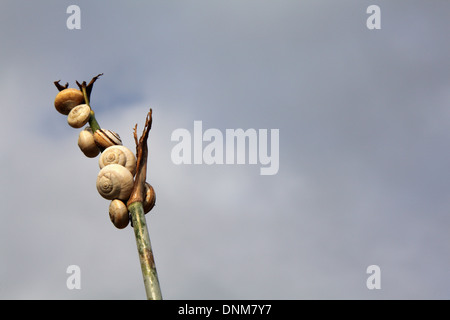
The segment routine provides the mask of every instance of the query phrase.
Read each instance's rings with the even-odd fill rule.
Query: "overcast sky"
[[[77,146],[79,129],[72,129],[54,107],[55,79],[76,88],[75,80],[88,81],[100,72],[105,74],[95,83],[90,102],[102,127],[119,133],[125,146],[135,149],[131,130],[137,122],[140,133],[150,106],[153,110],[153,125],[149,139],[148,181],[156,188],[157,206],[146,217],[164,299],[450,299],[450,133],[450,1],[303,1],[299,0],[165,1],[13,1],[0,3],[0,91],[1,101],[0,217],[0,299],[144,299],[145,295],[133,230],[117,230],[108,219],[108,201],[100,197],[95,187],[99,159],[86,159]],[[216,128],[225,135],[226,129],[279,129],[279,172],[275,175],[260,175],[261,164],[227,165],[175,165],[171,158],[173,131],[182,127],[192,132],[195,120],[202,121],[203,129]],[[381,30],[368,30],[366,7],[374,3],[381,7]],[[73,3],[81,8],[81,30],[68,30],[66,8]],[[66,268],[77,264],[81,270],[81,290],[68,290]],[[381,290],[368,290],[366,268],[377,264],[381,270]]]

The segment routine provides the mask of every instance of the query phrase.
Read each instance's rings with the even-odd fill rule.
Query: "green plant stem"
[[[89,122],[89,124],[91,128],[93,133],[95,133],[95,131],[100,129],[100,127],[95,117],[95,114],[91,107]]]
[[[81,87],[81,91],[82,91],[85,103],[86,104],[90,107],[90,113],[89,124],[91,128],[93,133],[95,133],[96,130],[100,129],[100,127],[95,117],[95,113],[91,107],[90,105],[89,98],[87,92],[85,83],[83,83],[83,85]]]
[[[150,240],[143,208],[142,202],[133,202],[128,207],[132,220],[135,236],[141,267],[147,298],[149,300],[162,300],[162,297],[154,259]]]
[[[82,85],[81,90],[82,91],[85,103],[86,104],[89,106],[90,106],[89,99],[86,88],[85,81]]]

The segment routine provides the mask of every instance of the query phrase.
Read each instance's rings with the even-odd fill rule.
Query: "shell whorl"
[[[130,171],[123,166],[116,164],[110,164],[101,169],[97,177],[96,186],[99,193],[102,197],[109,200],[118,199],[125,201],[129,198],[134,184],[133,177]]]
[[[118,164],[123,166],[127,168],[131,173],[134,177],[136,170],[136,158],[132,151],[124,146],[118,145],[114,145],[116,146],[111,146],[104,150],[99,159],[99,165],[100,169],[110,164]]]
[[[94,135],[94,139],[98,146],[101,148],[105,149],[111,146],[116,145],[122,145],[122,142],[119,135],[116,133],[110,130],[103,129],[99,129],[95,131]]]
[[[68,115],[67,120],[69,125],[74,128],[80,128],[82,127],[89,121],[91,108],[86,104],[80,104],[71,109]]]
[[[100,150],[94,140],[94,136],[90,127],[87,127],[79,133],[78,141],[78,145],[80,149],[87,157],[92,158],[96,157],[100,152]]]
[[[62,114],[68,115],[71,110],[76,106],[82,104],[84,101],[83,93],[79,90],[74,88],[68,88],[61,91],[57,94],[55,98],[54,105],[57,111]]]

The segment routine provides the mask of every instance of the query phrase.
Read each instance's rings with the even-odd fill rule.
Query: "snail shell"
[[[87,127],[87,128],[80,132],[79,134],[78,141],[78,145],[81,150],[87,157],[92,158],[96,157],[100,152],[100,150],[96,144],[94,140],[94,136],[90,127]]]
[[[69,125],[74,128],[80,128],[82,127],[89,121],[91,108],[86,104],[81,104],[74,107],[74,108],[70,110],[67,120]]]
[[[118,164],[110,164],[101,169],[97,177],[96,186],[99,193],[103,198],[110,200],[119,199],[124,201],[128,199],[131,193],[134,184],[133,177],[129,170],[122,166]]]
[[[99,129],[95,131],[94,135],[94,139],[98,146],[101,148],[105,149],[111,146],[116,145],[122,145],[122,142],[119,135],[116,133],[110,130],[103,129]]]
[[[127,168],[132,174],[134,177],[136,170],[136,158],[132,151],[124,146],[117,145],[115,146],[111,146],[104,150],[99,159],[99,165],[100,169],[110,164],[118,164],[123,166]]]
[[[56,110],[62,114],[68,115],[71,109],[78,105],[82,104],[84,101],[83,93],[79,90],[74,88],[68,88],[61,91],[56,95],[54,103]]]
[[[151,211],[155,204],[156,200],[156,196],[155,192],[153,188],[150,184],[146,182],[145,185],[145,198],[143,203],[143,207],[144,211],[145,214]]]
[[[124,202],[121,201],[121,200],[115,199],[111,201],[109,208],[109,214],[111,222],[119,229],[123,229],[124,228],[128,225],[129,221],[129,215],[127,207]]]

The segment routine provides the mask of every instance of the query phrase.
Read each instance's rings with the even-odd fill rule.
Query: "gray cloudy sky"
[[[95,84],[91,101],[101,126],[119,133],[125,145],[134,150],[132,128],[136,122],[141,130],[149,107],[153,108],[154,121],[149,140],[150,152],[148,178],[157,192],[157,205],[147,219],[164,299],[450,299],[450,58],[450,1],[311,1],[290,0],[172,1],[2,1],[0,8],[0,94],[2,98],[0,178],[0,299],[145,299],[133,229],[117,230],[108,219],[108,201],[99,196],[94,185],[99,168],[96,159],[85,158],[77,147],[78,130],[68,127],[65,117],[57,113],[52,104],[57,91],[52,82],[59,79],[75,87],[75,80],[88,81],[100,72],[105,74]],[[175,143],[169,140],[174,129],[185,128],[192,132],[194,120],[202,120],[204,129],[280,129],[280,170],[273,176],[259,176],[259,165],[173,165],[170,155]],[[81,30],[66,29],[66,8],[73,3],[81,7]],[[373,263],[381,267],[381,290],[366,289],[366,268]],[[366,29],[367,9],[372,3],[381,6],[381,30]],[[67,267],[73,264],[81,267],[81,290],[66,289]]]

